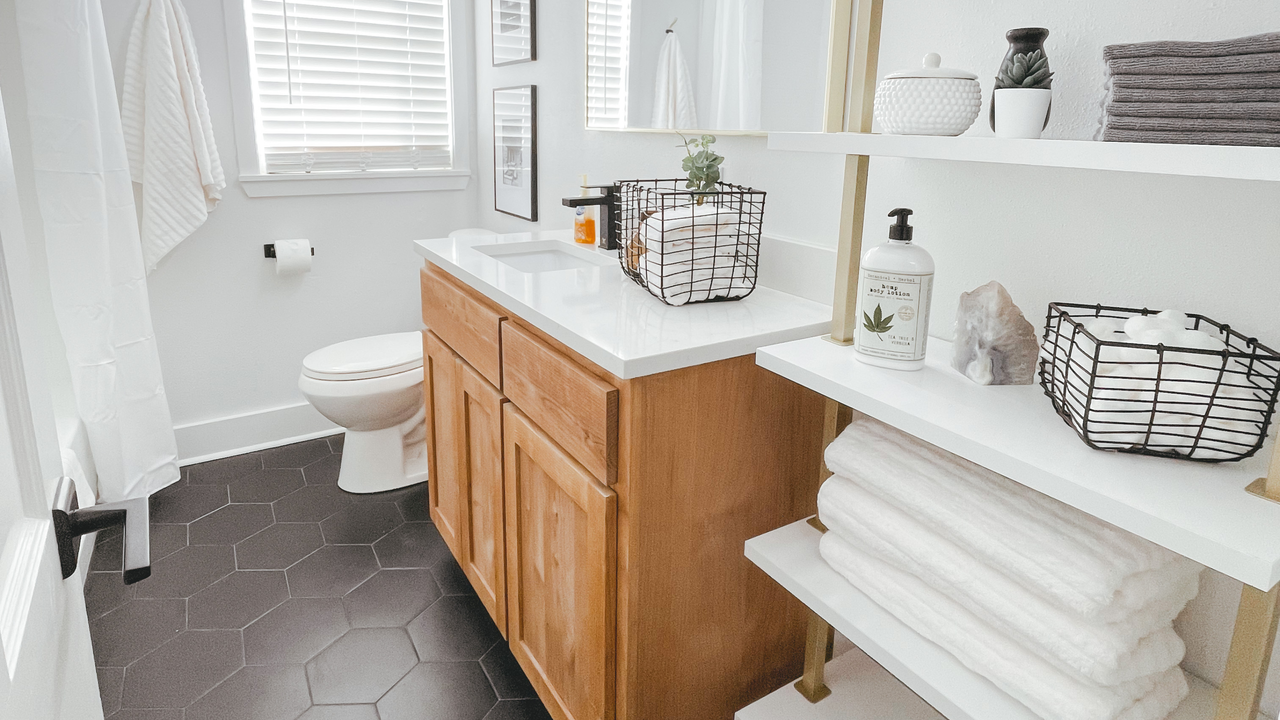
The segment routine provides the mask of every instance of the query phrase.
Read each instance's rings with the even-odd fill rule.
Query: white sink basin
[[[531,274],[568,270],[588,269],[598,267],[617,266],[617,259],[585,248],[580,248],[561,241],[548,240],[475,247],[476,251],[484,254],[520,272]]]

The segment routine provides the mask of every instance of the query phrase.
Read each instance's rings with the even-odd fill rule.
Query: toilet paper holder
[[[275,243],[264,244],[264,258],[274,259],[277,258]],[[311,255],[315,256],[315,248],[311,247]]]

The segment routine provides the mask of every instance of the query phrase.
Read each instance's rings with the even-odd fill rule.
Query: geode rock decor
[[[953,367],[980,385],[1029,385],[1034,383],[1039,350],[1034,328],[1026,319],[1005,288],[997,282],[993,281],[961,296],[956,316]]]

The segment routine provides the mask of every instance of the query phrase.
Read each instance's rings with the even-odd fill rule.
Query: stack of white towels
[[[1198,459],[1225,459],[1242,453],[1254,444],[1267,408],[1266,398],[1246,380],[1248,367],[1235,358],[1220,354],[1227,347],[1220,334],[1190,329],[1187,315],[1171,310],[1152,315],[1124,318],[1100,317],[1084,323],[1085,330],[1099,341],[1167,347],[1162,355],[1153,348],[1098,345],[1081,332],[1072,343],[1045,343],[1041,355],[1067,368],[1066,372],[1056,374],[1057,394],[1064,399],[1087,439],[1108,448],[1124,448],[1141,445],[1156,450],[1177,452]],[[1218,354],[1179,352],[1178,348],[1208,350]],[[1097,358],[1097,376],[1090,377]],[[1085,400],[1090,400],[1086,416]]]
[[[743,235],[749,231],[740,212],[709,200],[701,205],[687,205],[662,209],[648,216],[642,223],[633,246],[639,273],[649,289],[672,305],[677,305],[714,299],[743,297],[751,292],[754,269],[749,267],[739,251]]]
[[[872,419],[860,416],[826,451],[826,464],[835,474],[821,487],[818,514],[829,530],[819,544],[823,558],[854,585],[908,626],[943,648],[1046,720],[1161,720],[1173,711],[1189,691],[1180,667],[1185,645],[1172,628],[1173,620],[1198,591],[1200,565]]]

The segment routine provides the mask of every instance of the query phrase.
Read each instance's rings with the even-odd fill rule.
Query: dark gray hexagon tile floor
[[[121,534],[113,529],[99,533],[85,591],[104,714],[113,720],[550,720],[548,714],[429,519],[425,484],[381,494],[354,496],[336,487],[342,449],[341,435],[187,467],[178,482],[152,497],[152,577],[132,587],[121,583]]]

